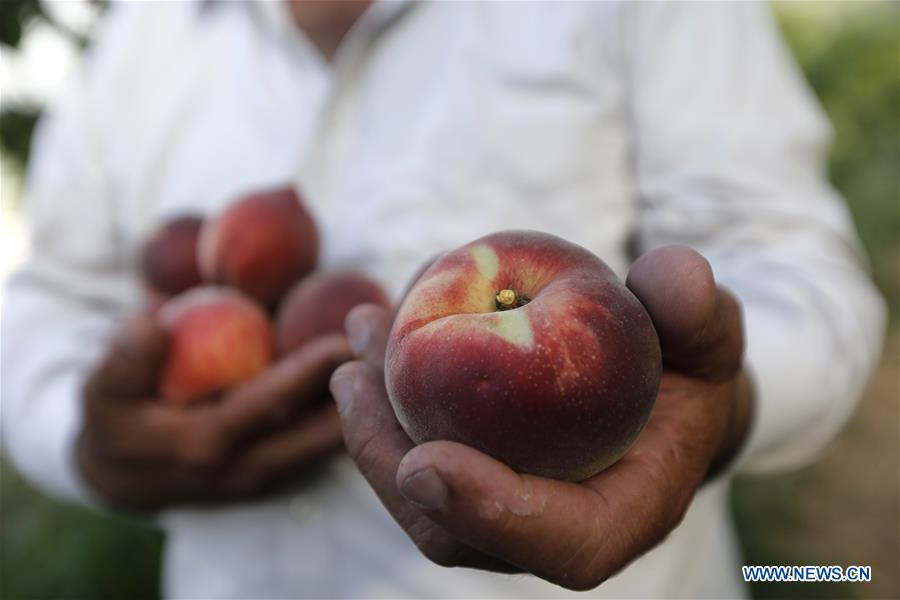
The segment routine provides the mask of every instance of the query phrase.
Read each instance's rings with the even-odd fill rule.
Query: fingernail
[[[352,312],[347,316],[346,327],[346,331],[351,348],[355,355],[359,356],[364,353],[369,344],[371,334],[370,329],[365,320],[360,317],[358,312]]]
[[[416,472],[404,479],[400,487],[401,493],[409,500],[427,510],[442,510],[446,505],[450,490],[433,467],[429,467]]]
[[[348,407],[353,403],[354,397],[354,380],[350,375],[337,372],[331,378],[329,386],[330,391],[335,400],[339,412],[343,414]]]

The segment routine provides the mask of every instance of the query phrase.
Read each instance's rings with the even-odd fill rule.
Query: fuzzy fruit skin
[[[274,343],[271,327],[264,311],[256,302],[235,290],[218,287],[201,287],[193,289],[170,300],[162,306],[157,314],[160,322],[169,335],[169,347],[160,382],[160,394],[166,402],[177,405],[186,405],[249,380],[265,369],[273,361]]]
[[[387,391],[399,421],[414,443],[447,439],[465,444],[499,459],[519,472],[578,482],[610,466],[629,449],[646,423],[656,399],[661,376],[661,354],[657,334],[644,307],[601,260],[583,248],[552,235],[530,231],[506,231],[489,235],[442,256],[425,272],[402,303],[389,338],[385,366]],[[507,311],[496,310],[495,296],[502,289],[511,289],[531,299],[526,305]]]
[[[324,334],[344,331],[344,324],[347,314],[356,306],[363,303],[372,303],[390,308],[390,301],[380,286],[361,274],[349,271],[315,273],[297,283],[289,292],[280,305],[276,321],[276,334],[280,353],[287,353]]]
[[[199,253],[200,271],[207,281],[236,287],[253,297],[268,307],[274,307],[292,284],[314,270],[318,256],[319,235],[312,217],[293,188],[287,187],[250,195],[232,204],[217,218],[208,222],[201,234]]]
[[[201,284],[202,280],[198,266],[197,249],[203,219],[197,216],[181,216],[168,221],[150,235],[141,250],[140,259],[141,273],[146,284],[152,293],[166,297],[178,294]]]

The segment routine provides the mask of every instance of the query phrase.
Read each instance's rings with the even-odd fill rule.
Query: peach
[[[449,440],[467,444],[500,460],[520,472],[573,481],[583,480],[611,465],[627,451],[645,425],[655,401],[661,377],[661,355],[657,333],[644,307],[601,260],[581,247],[549,234],[527,231],[507,231],[489,235],[442,256],[422,275],[401,305],[389,338],[385,366],[387,392],[400,424],[414,442]]]
[[[169,220],[153,232],[143,245],[140,255],[140,265],[143,278],[151,293],[165,297],[177,294],[201,284],[202,280],[198,267],[197,252],[197,244],[203,221],[200,217],[188,215]]]
[[[175,297],[162,306],[156,315],[169,336],[168,353],[163,367],[159,389],[164,400],[175,405],[183,405],[207,398],[250,379],[265,369],[273,361],[274,343],[271,327],[264,311],[256,302],[235,290],[221,287],[199,287]]]
[[[359,273],[348,271],[317,273],[296,284],[281,303],[276,322],[276,334],[281,352],[287,353],[301,346],[314,338],[328,333],[343,332],[345,318],[352,308],[363,303],[373,303],[388,307],[390,303],[385,293],[379,285]]]
[[[315,267],[318,255],[318,233],[313,219],[302,203],[296,191],[290,186],[247,196],[228,207],[219,217],[208,222],[202,230],[199,249],[199,262],[202,275],[211,282],[233,286],[252,296],[269,308],[273,308],[294,282],[311,272]]]
[[[422,263],[407,282],[402,293],[401,298],[405,298],[410,292],[415,285],[421,278],[424,274],[442,254],[436,254]]]

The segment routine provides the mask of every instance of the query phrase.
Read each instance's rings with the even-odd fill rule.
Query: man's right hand
[[[136,315],[126,322],[103,360],[89,377],[84,389],[85,417],[77,448],[77,464],[91,488],[114,507],[130,510],[155,510],[175,505],[224,503],[260,495],[278,485],[298,477],[312,466],[342,449],[341,423],[327,389],[330,377],[337,366],[353,357],[343,335],[325,336],[282,358],[258,377],[225,393],[218,401],[187,407],[173,407],[157,399],[154,393],[167,348],[167,336],[150,316]]]

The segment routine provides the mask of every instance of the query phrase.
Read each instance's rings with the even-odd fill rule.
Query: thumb
[[[85,390],[87,395],[125,399],[143,399],[155,393],[159,376],[167,350],[167,335],[152,316],[144,313],[136,313],[126,318],[115,336],[107,353],[87,381]]]
[[[610,574],[610,565],[621,552],[610,529],[610,507],[596,491],[586,486],[517,473],[502,463],[468,446],[449,441],[434,441],[415,447],[406,454],[397,469],[396,485],[402,495],[434,522],[461,541],[483,553],[565,587],[582,590],[592,588]],[[637,515],[641,506],[630,506],[628,511]]]
[[[706,259],[694,250],[684,246],[668,246],[650,251],[635,261],[628,274],[626,284],[644,305],[651,317],[658,333],[665,364],[687,374],[715,379],[727,379],[735,375],[741,367],[744,340],[741,308],[736,298],[729,292],[716,284],[711,267]]]

